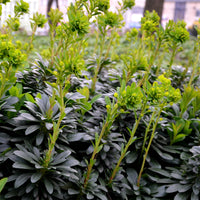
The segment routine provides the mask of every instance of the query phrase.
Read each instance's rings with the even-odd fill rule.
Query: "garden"
[[[14,8],[14,16],[9,16],[0,33],[0,199],[5,200],[134,200],[200,200],[200,80],[199,56],[200,52],[200,30],[197,26],[197,37],[190,36],[184,21],[169,21],[164,29],[160,24],[160,18],[155,11],[151,12],[147,11],[142,19],[140,29],[123,30],[124,23],[123,18],[124,13],[135,5],[134,0],[124,0],[119,4],[116,12],[109,11],[110,5],[109,0],[78,0],[69,6],[67,12],[68,22],[63,22],[63,13],[57,9],[52,9],[48,14],[48,18],[36,12],[30,20],[32,35],[27,35],[20,30],[20,18],[29,11],[29,4],[22,0],[18,0]],[[44,27],[45,23],[49,24],[49,37],[36,35],[37,29]],[[2,11],[2,6],[10,0],[0,0],[0,15]]]

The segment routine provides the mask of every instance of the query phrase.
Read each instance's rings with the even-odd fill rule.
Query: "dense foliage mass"
[[[133,28],[122,35],[123,17],[125,11],[132,8],[135,4],[134,0],[123,0],[116,12],[110,12],[110,0],[80,0],[69,6],[67,14],[69,21],[63,23],[63,13],[56,9],[49,12],[49,19],[38,13],[34,14],[31,20],[32,34],[28,43],[16,39],[22,15],[29,12],[29,5],[22,0],[16,3],[14,10],[14,17],[9,17],[0,34],[0,180],[0,199],[19,200],[91,200],[153,200],[199,200],[200,182],[200,173],[199,169],[200,161],[200,125],[199,121],[200,103],[199,57],[200,49],[199,29],[197,38],[191,40],[184,21],[169,21],[164,29],[159,23],[160,19],[156,12],[147,12],[141,21],[141,30]],[[49,34],[48,47],[37,54],[37,58],[33,57],[35,34],[38,27],[43,27],[48,20],[50,29]],[[0,1],[0,12],[2,5],[10,1]]]

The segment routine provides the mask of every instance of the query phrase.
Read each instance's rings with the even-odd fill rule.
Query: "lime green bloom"
[[[0,0],[0,3],[7,4],[5,3],[10,2],[10,0]]]
[[[13,67],[17,67],[21,65],[24,61],[26,57],[25,58],[25,54],[22,53],[18,46],[18,45],[13,44],[12,42],[7,39],[7,35],[1,35],[0,38],[0,62],[5,63],[9,64],[7,65],[12,65]]]
[[[69,29],[73,32],[78,31],[76,32],[80,35],[83,35],[89,32],[89,24],[90,26],[88,18],[84,13],[82,10],[75,10],[75,7],[72,5],[71,5],[68,11],[69,25]]]
[[[12,17],[8,18],[6,22],[7,24],[11,29],[11,30],[16,31],[18,31],[20,26],[19,18],[13,17],[15,18],[10,18]]]
[[[147,35],[150,35],[157,30],[159,25],[160,19],[160,18],[156,12],[154,11],[152,12],[146,11],[145,15],[141,20],[141,30],[145,31]]]
[[[171,41],[176,44],[181,43],[183,43],[189,39],[189,33],[186,28],[186,23],[183,21],[174,22],[173,20],[169,20],[169,21],[166,26],[165,36],[167,40]]]
[[[108,0],[96,0],[95,4],[98,10],[103,12],[107,11],[110,7],[110,1]]]
[[[123,18],[124,17],[120,14],[118,14],[110,11],[108,12],[107,12],[98,16],[98,21],[100,29],[102,29],[103,26],[105,30],[106,27],[112,28],[115,27],[117,27],[117,28],[121,26]]]
[[[129,32],[126,33],[126,40],[130,41],[134,39],[138,36],[138,30],[136,28],[132,28]]]
[[[15,15],[18,16],[25,14],[27,14],[29,11],[29,3],[26,2],[22,0],[19,1],[21,2],[17,2],[14,8]]]
[[[37,27],[39,27],[43,28],[45,24],[48,20],[46,19],[45,15],[40,14],[37,12],[33,14],[33,18],[31,19],[34,23],[35,25],[36,23]]]
[[[123,0],[123,9],[133,9],[131,8],[135,6],[135,0]]]
[[[175,88],[171,86],[171,80],[165,77],[163,76],[165,75],[160,75],[157,80],[157,81],[154,82],[152,86],[148,87],[147,91],[147,95],[149,100],[151,104],[158,104],[167,103],[172,104],[180,100],[181,98],[181,94],[179,89],[175,89]]]
[[[126,86],[128,87],[123,86],[120,88],[118,88],[118,92],[113,95],[117,98],[118,105],[124,108],[126,108],[132,110],[133,110],[141,106],[144,96],[142,92],[140,87],[137,87],[135,83],[132,83],[131,86]]]

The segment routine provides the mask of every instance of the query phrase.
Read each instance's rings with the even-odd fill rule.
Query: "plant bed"
[[[122,34],[121,29],[123,25],[123,13],[134,6],[134,0],[124,0],[115,14],[109,10],[109,1],[88,1],[80,0],[69,6],[68,11],[68,22],[62,22],[63,13],[58,10],[51,10],[49,14],[49,37],[44,40],[44,51],[40,54],[34,55],[34,51],[41,52],[42,47],[38,47],[38,41],[35,33],[38,27],[43,27],[48,20],[42,15],[36,13],[31,20],[33,34],[25,37],[29,43],[20,42],[18,38],[22,37],[11,33],[18,30],[19,17],[28,12],[28,4],[21,0],[15,5],[15,16],[8,19],[6,27],[0,35],[0,167],[1,190],[0,199],[29,200],[33,199],[50,200],[65,199],[76,200],[127,200],[160,200],[178,200],[199,199],[200,180],[199,179],[200,131],[199,116],[200,112],[199,69],[199,37],[190,39],[186,28],[186,24],[182,21],[174,22],[170,20],[164,29],[159,23],[159,16],[154,12],[147,12],[141,21],[141,30],[133,29],[126,33]]]

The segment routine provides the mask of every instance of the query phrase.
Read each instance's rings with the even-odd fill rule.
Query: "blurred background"
[[[135,27],[136,28],[140,28],[140,20],[146,10],[156,10],[161,18],[161,23],[164,27],[169,19],[176,21],[179,20],[184,20],[187,24],[187,28],[191,28],[195,24],[197,24],[200,17],[200,0],[135,0],[136,5],[133,9],[126,12],[124,17],[125,23],[125,30]],[[30,13],[21,19],[22,27],[20,27],[28,32],[32,31],[31,30],[29,19],[32,17],[33,13],[38,12],[46,15],[50,8],[59,8],[64,14],[64,21],[67,21],[67,17],[66,13],[67,9],[71,2],[73,2],[76,0],[26,0],[30,5]],[[14,5],[16,0],[11,0],[11,2],[3,5],[0,26],[4,26],[3,25],[8,15],[14,15],[13,11],[14,9]],[[110,10],[115,11],[118,6],[118,0],[110,0],[110,4],[111,6]],[[37,34],[41,35],[45,34],[48,30],[48,25],[43,29],[38,29]]]

